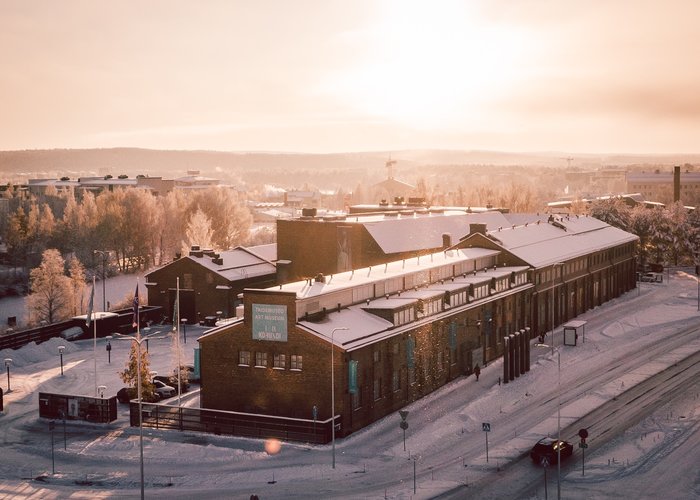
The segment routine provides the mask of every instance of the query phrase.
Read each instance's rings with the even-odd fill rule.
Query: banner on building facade
[[[357,371],[358,361],[354,360],[350,360],[348,366],[348,389],[350,394],[357,394]]]
[[[411,369],[415,367],[414,353],[415,341],[412,337],[408,337],[406,341],[406,345],[407,363],[408,368]]]
[[[287,342],[287,306],[274,304],[252,304],[252,339],[258,340]]]

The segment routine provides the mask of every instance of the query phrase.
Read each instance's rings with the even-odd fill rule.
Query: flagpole
[[[180,336],[180,320],[179,287],[179,277],[176,278],[176,302],[177,324],[176,344],[177,354],[177,369],[176,367],[178,386],[178,406],[182,405],[181,404],[181,371],[180,350],[180,346],[179,342]]]
[[[95,397],[99,396],[98,395],[97,384],[97,365],[96,342],[96,320],[92,317],[94,313],[90,310],[91,319],[93,322],[93,350],[94,372],[94,381]],[[93,276],[93,287],[92,292],[94,297],[95,281],[95,276]]]

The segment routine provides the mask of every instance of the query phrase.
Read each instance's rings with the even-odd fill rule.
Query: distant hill
[[[421,150],[387,151],[329,154],[316,154],[269,152],[236,152],[156,150],[132,148],[112,148],[108,149],[68,149],[5,151],[0,152],[0,178],[4,182],[18,178],[54,178],[64,176],[74,177],[86,175],[126,174],[132,177],[141,174],[171,178],[183,175],[189,170],[198,170],[204,175],[219,176],[223,173],[238,173],[282,170],[288,173],[295,170],[330,170],[363,169],[374,171],[381,169],[389,158],[399,161],[402,167],[416,167],[422,165],[534,166],[567,167],[567,158],[572,158],[571,167],[620,165],[672,165],[688,163],[700,163],[700,155],[580,155],[558,152],[525,153],[486,151]]]

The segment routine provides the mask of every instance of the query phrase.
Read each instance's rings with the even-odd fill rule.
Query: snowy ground
[[[493,478],[492,485],[480,491],[479,498],[507,498],[498,480],[500,468],[526,454],[538,436],[556,431],[556,358],[549,349],[533,347],[531,372],[506,385],[497,385],[503,366],[500,360],[484,368],[478,383],[473,377],[459,379],[408,407],[410,424],[404,452],[398,416],[390,416],[336,444],[336,469],[330,468],[332,447],[282,443],[279,452],[262,441],[202,434],[144,430],[145,496],[165,495],[169,498],[189,498],[199,493],[215,498],[248,498],[252,492],[264,498],[433,498],[460,485]],[[119,418],[114,424],[68,423],[65,451],[61,424],[55,434],[55,475],[52,471],[49,424],[38,416],[38,391],[93,395],[95,385],[106,385],[111,396],[122,386],[116,372],[123,368],[129,348],[128,341],[112,341],[112,362],[108,364],[104,339],[98,340],[94,357],[92,339],[71,343],[54,339],[39,345],[30,345],[16,351],[0,351],[0,359],[11,358],[11,392],[5,395],[5,412],[0,415],[0,498],[74,498],[139,497],[139,430],[128,426],[128,408],[121,404]],[[586,456],[584,476],[579,466],[567,468],[563,481],[563,498],[700,498],[700,385],[696,383],[680,393],[678,397],[610,442],[597,445]],[[648,284],[577,318],[588,321],[585,343],[561,349],[562,386],[572,388],[582,384],[589,371],[616,364],[628,350],[656,345],[699,323],[696,277],[679,271],[665,284]],[[695,334],[680,346],[647,363],[645,370],[637,369],[574,399],[566,399],[560,408],[565,424],[693,351],[700,351],[700,335]],[[176,354],[169,339],[150,341],[152,368],[162,374],[171,371]],[[188,326],[188,343],[182,345],[181,357],[192,362],[194,338],[204,330]],[[486,462],[481,422],[492,421],[490,461]],[[58,344],[65,344],[63,378],[60,374]],[[556,497],[556,486],[549,473],[549,496]],[[545,498],[544,487],[525,498]],[[452,498],[470,498],[468,487]],[[197,404],[196,394],[188,397],[187,404]],[[0,387],[6,389],[7,381],[0,375]],[[416,494],[412,479],[416,465]]]

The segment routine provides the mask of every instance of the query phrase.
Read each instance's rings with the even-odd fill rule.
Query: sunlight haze
[[[210,1],[199,3],[180,1],[44,1],[6,0],[0,3],[0,110],[0,149],[137,147],[167,149],[205,149],[229,151],[291,151],[315,153],[424,148],[472,150],[667,153],[697,153],[697,131],[700,127],[700,73],[696,53],[700,40],[700,3],[691,0],[641,1],[430,1]]]

